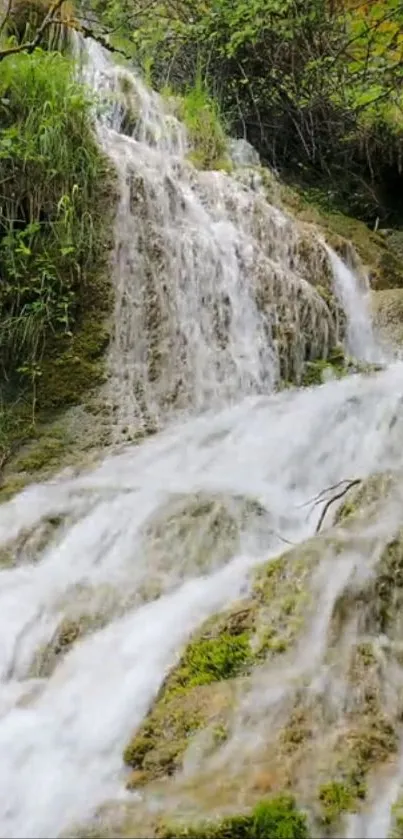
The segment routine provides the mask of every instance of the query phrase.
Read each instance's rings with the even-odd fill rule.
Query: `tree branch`
[[[0,51],[0,62],[10,56],[25,52],[32,53],[40,44],[42,36],[48,27],[54,24],[61,24],[62,22],[55,14],[59,11],[66,0],[56,0],[52,4],[49,10],[32,40]],[[104,35],[95,32],[95,30],[89,26],[76,20],[67,20],[64,25],[81,33],[84,38],[92,38],[108,51],[120,54],[128,60],[131,58],[125,51],[109,43]],[[12,0],[7,0],[11,9]]]
[[[331,497],[325,504],[320,516],[315,532],[318,533],[320,530],[324,520],[327,512],[331,505],[337,500],[341,498],[352,488],[362,483],[362,479],[354,479],[347,484],[342,490]]]
[[[60,23],[59,19],[53,17],[61,8],[65,1],[66,0],[54,0],[39,27],[34,37],[31,41],[2,50],[0,50],[0,62],[11,55],[23,52],[32,53],[40,44],[42,36],[48,27],[54,23]]]

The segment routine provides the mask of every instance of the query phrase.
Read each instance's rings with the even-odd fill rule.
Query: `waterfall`
[[[109,396],[113,410],[116,437],[131,439],[140,432],[161,428],[170,416],[222,407],[244,396],[272,392],[279,379],[299,381],[306,361],[324,357],[343,336],[343,310],[365,309],[365,293],[360,293],[357,278],[322,241],[318,234],[267,202],[258,174],[244,167],[235,178],[221,171],[198,171],[188,162],[189,142],[185,128],[172,112],[174,105],[146,88],[139,78],[126,69],[111,63],[100,46],[91,41],[85,45],[83,73],[103,102],[98,119],[99,140],[118,173],[120,198],[115,227],[114,284],[116,291],[115,329],[109,362]],[[333,306],[328,301],[334,284],[337,294]],[[241,152],[230,143],[236,161]]]
[[[315,234],[267,202],[261,189],[222,172],[197,172],[187,159],[188,141],[185,129],[164,102],[126,69],[112,66],[97,45],[90,42],[86,78],[97,89],[101,103],[97,129],[100,143],[117,168],[120,198],[116,220],[113,276],[116,292],[115,329],[109,357],[107,396],[113,407],[116,439],[129,438],[145,428],[159,431],[138,446],[128,445],[89,471],[31,486],[0,507],[0,559],[19,556],[0,571],[0,836],[33,838],[66,834],[91,821],[99,806],[127,804],[122,752],[132,731],[139,725],[192,632],[209,616],[248,594],[252,569],[315,533],[323,505],[305,506],[326,488],[345,480],[400,467],[403,426],[403,364],[394,363],[374,375],[349,377],[314,388],[273,392],[279,376],[299,376],[304,360],[322,356],[343,337],[343,317],[336,305],[332,310],[321,288],[334,277],[347,318],[350,349],[368,361],[372,337],[357,280]],[[310,691],[323,672],[325,648],[334,604],[355,573],[365,576],[368,560],[366,545],[358,540],[332,565],[325,544],[318,576],[318,611],[308,655],[298,657],[298,672]],[[382,540],[399,514],[394,507],[375,538]],[[259,697],[266,697],[265,718],[270,721],[271,706],[263,689]],[[366,323],[362,344],[359,324]]]
[[[347,315],[347,345],[352,355],[362,361],[371,363],[383,362],[385,358],[385,353],[375,337],[370,315],[369,296],[370,289],[367,277],[364,277],[364,282],[360,285],[358,278],[353,271],[331,248],[327,249],[332,266],[336,293]]]

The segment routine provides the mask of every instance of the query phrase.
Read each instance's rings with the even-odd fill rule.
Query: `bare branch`
[[[324,500],[324,495],[334,490],[338,489],[341,485],[346,484],[350,485],[352,480],[353,479],[343,479],[335,484],[323,490],[315,496],[302,504],[300,507],[303,507],[311,505],[315,506],[323,500]]]
[[[343,488],[340,492],[332,496],[325,504],[319,519],[315,532],[318,533],[320,530],[324,520],[327,512],[331,505],[337,500],[343,497],[352,487],[357,486],[362,483],[362,479],[356,479],[349,482],[347,486]]]

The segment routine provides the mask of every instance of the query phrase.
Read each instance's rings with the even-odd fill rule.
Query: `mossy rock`
[[[240,839],[309,839],[309,833],[305,814],[298,810],[294,798],[289,795],[285,795],[262,801],[256,806],[251,814],[231,816],[216,822],[212,821],[191,826],[162,826],[157,833],[158,839],[197,839]]]
[[[403,346],[403,288],[394,288],[374,291],[371,296],[371,305],[374,323],[376,329],[386,345],[399,349]]]
[[[341,815],[348,812],[356,812],[357,808],[357,797],[356,790],[344,782],[336,781],[330,781],[320,786],[318,794],[321,807],[321,818],[324,824],[331,824],[339,821]]]
[[[172,774],[180,768],[184,754],[191,740],[201,728],[212,727],[213,738],[218,727],[223,731],[227,712],[231,706],[237,689],[237,684],[229,680],[221,683],[197,686],[191,689],[185,694],[173,695],[164,702],[156,704],[132,740],[125,749],[124,762],[134,770],[128,781],[128,789],[134,789],[156,778]]]
[[[46,678],[51,676],[61,658],[69,652],[77,641],[89,633],[103,627],[107,621],[107,617],[100,615],[83,614],[74,619],[64,619],[55,631],[51,640],[38,651],[35,656],[30,669],[30,676],[33,678]]]
[[[256,571],[250,599],[236,604],[232,608],[209,619],[190,641],[177,665],[167,677],[160,690],[153,707],[125,750],[124,761],[136,771],[128,785],[142,785],[156,778],[174,774],[181,766],[184,755],[195,733],[210,728],[213,748],[219,748],[226,736],[217,736],[217,731],[226,732],[234,700],[250,672],[265,661],[286,653],[295,641],[302,627],[306,610],[310,606],[309,579],[320,553],[307,546],[298,559],[289,554],[267,563]]]
[[[142,550],[155,570],[155,582],[168,571],[175,585],[191,573],[205,573],[220,567],[240,550],[242,534],[251,528],[268,525],[268,512],[258,503],[247,497],[225,493],[199,492],[185,495],[179,494],[174,496],[144,526],[143,533]]]
[[[304,193],[296,189],[280,184],[278,196],[281,203],[298,218],[305,222],[317,225],[322,230],[329,245],[344,259],[350,260],[354,258],[351,248],[352,244],[362,263],[369,273],[371,286],[375,289],[403,288],[403,263],[396,250],[380,232],[371,231],[365,223],[342,213],[328,210],[315,198],[310,197],[308,192]]]
[[[346,493],[345,498],[338,509],[335,516],[335,522],[340,523],[351,517],[356,516],[361,514],[366,515],[369,508],[381,501],[389,496],[396,484],[396,476],[388,472],[372,475],[355,485]]]
[[[11,567],[22,564],[35,562],[41,555],[44,549],[49,546],[52,542],[63,523],[63,517],[56,515],[42,519],[39,525],[27,530],[21,532],[16,540],[4,543],[0,547],[0,567]]]

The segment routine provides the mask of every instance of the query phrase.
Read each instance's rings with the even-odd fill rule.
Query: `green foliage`
[[[391,828],[389,832],[388,839],[403,839],[403,797],[400,795],[398,799],[395,803],[392,808],[392,824]]]
[[[124,2],[99,0],[108,26],[113,22],[130,42],[136,58],[147,70],[149,79],[159,87],[167,83],[182,93],[201,76],[214,95],[233,132],[245,135],[258,148],[263,160],[291,173],[305,184],[331,185],[333,207],[371,221],[388,208],[403,217],[403,204],[398,186],[402,135],[403,9],[400,0],[374,1],[360,4],[347,0],[331,3],[326,0],[168,0]]]
[[[250,815],[242,815],[226,818],[216,823],[211,822],[193,827],[182,828],[178,827],[173,829],[163,828],[159,835],[163,839],[184,839],[188,837],[192,839],[232,839],[310,839],[305,815],[298,810],[292,796],[284,795],[263,801],[258,804]]]
[[[344,812],[354,812],[356,809],[357,791],[352,789],[345,783],[334,781],[321,785],[319,792],[319,798],[321,806],[321,815],[324,823],[330,824],[337,820]]]
[[[168,695],[178,690],[189,689],[197,685],[207,684],[236,676],[246,665],[251,658],[251,652],[249,634],[245,632],[234,636],[228,632],[224,632],[217,637],[196,639],[189,644],[168,691]]]
[[[179,106],[179,115],[187,127],[193,150],[189,156],[191,160],[198,168],[206,169],[229,168],[229,163],[226,159],[226,137],[222,124],[218,106],[216,102],[208,93],[201,80],[199,75],[193,87],[189,88],[181,100]]]
[[[92,277],[102,267],[104,244],[105,185],[107,181],[107,170],[92,133],[90,117],[91,102],[85,89],[74,77],[74,63],[60,54],[37,50],[33,54],[10,57],[0,65],[0,140],[1,195],[0,204],[0,370],[4,388],[17,392],[25,381],[33,393],[34,408],[44,367],[44,353],[51,354],[54,359],[66,352],[84,315],[84,300],[91,289]]]

